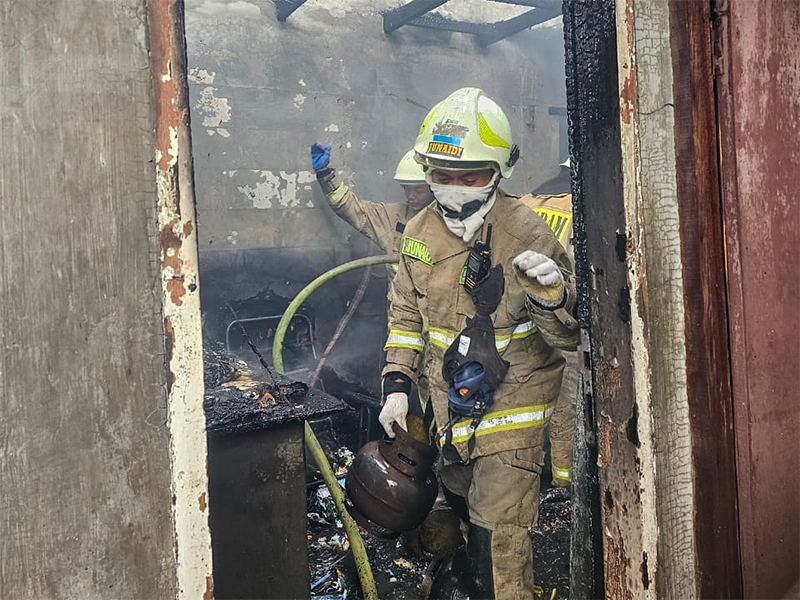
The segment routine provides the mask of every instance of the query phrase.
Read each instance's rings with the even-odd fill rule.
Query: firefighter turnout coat
[[[573,312],[575,304],[574,278],[568,257],[546,222],[516,198],[497,191],[498,198],[474,240],[484,239],[487,225],[492,224],[492,262],[504,266],[505,292],[498,308],[492,315],[498,349],[511,366],[504,380],[496,391],[493,404],[477,426],[473,458],[513,449],[540,447],[543,441],[543,431],[555,407],[561,383],[564,360],[557,348],[575,350],[579,335]],[[438,203],[433,202],[407,224],[402,238],[400,266],[392,287],[385,373],[401,372],[415,379],[419,370],[429,378],[435,420],[440,431],[450,419],[447,401],[447,384],[441,375],[443,354],[466,325],[466,319],[474,315],[474,307],[462,284],[469,246],[446,228]],[[525,250],[533,250],[554,259],[564,275],[567,298],[563,308],[555,311],[541,309],[528,300],[521,280],[526,276],[513,267],[512,260]],[[466,443],[472,432],[471,421],[467,419],[453,425],[453,442],[463,459],[467,456]]]
[[[379,203],[362,200],[357,197],[348,186],[344,185],[328,197],[329,203],[336,214],[372,241],[388,254],[399,253],[404,228],[407,222],[416,214],[405,202],[399,203]],[[388,264],[390,281],[398,270],[397,264]]]

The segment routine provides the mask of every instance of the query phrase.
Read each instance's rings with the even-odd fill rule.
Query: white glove
[[[522,271],[528,278],[537,280],[542,286],[553,286],[564,282],[563,275],[555,262],[545,255],[529,250],[527,250],[518,255],[513,261],[513,265]]]
[[[392,429],[393,423],[397,423],[403,430],[407,431],[406,417],[408,412],[408,395],[403,392],[395,392],[388,395],[378,418],[379,421],[390,438],[394,438],[395,434]]]

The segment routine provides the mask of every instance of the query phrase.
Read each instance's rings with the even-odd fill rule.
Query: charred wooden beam
[[[483,32],[478,35],[478,44],[482,47],[486,47],[504,39],[516,33],[559,16],[563,13],[560,3],[558,5],[548,8],[540,8],[534,9],[516,17],[489,25],[487,31]]]
[[[446,3],[449,0],[414,0],[400,7],[387,11],[383,13],[383,27],[384,33],[388,35],[400,27],[408,23],[430,11]]]
[[[615,393],[622,391],[629,397],[633,385],[629,362],[621,355],[622,368],[618,370],[620,389],[609,389],[606,381],[595,378],[595,365],[605,364],[602,346],[619,336],[618,343],[624,348],[629,340],[626,324],[619,319],[615,306],[608,303],[594,305],[594,299],[607,293],[617,298],[626,285],[625,267],[617,261],[615,248],[606,242],[622,224],[621,191],[620,187],[619,112],[616,78],[616,39],[613,0],[586,2],[579,0],[564,0],[564,28],[566,60],[567,107],[572,178],[576,271],[578,286],[578,319],[583,332],[581,353],[584,372],[576,409],[577,414],[573,484],[573,514],[571,534],[570,597],[593,599],[605,597],[602,519],[598,467],[599,459],[597,410],[611,404]]]

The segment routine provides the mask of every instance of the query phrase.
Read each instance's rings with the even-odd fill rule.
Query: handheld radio
[[[470,249],[465,269],[464,286],[468,292],[473,290],[476,285],[486,277],[492,265],[491,254],[491,246],[492,224],[488,224],[486,238],[485,242],[480,240],[476,241],[474,245]]]

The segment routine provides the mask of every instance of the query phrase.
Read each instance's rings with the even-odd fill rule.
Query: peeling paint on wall
[[[228,177],[237,181],[243,181],[242,185],[236,185],[236,189],[251,200],[254,208],[297,208],[301,207],[314,208],[312,183],[316,180],[314,173],[306,170],[295,172],[260,170],[232,170],[227,172]]]
[[[213,135],[215,131],[224,137],[229,137],[227,130],[219,127],[222,123],[228,123],[231,119],[231,108],[226,97],[217,97],[214,92],[218,89],[211,86],[207,86],[200,91],[198,100],[194,107],[203,118],[202,125],[207,128],[211,128],[208,135]]]
[[[212,84],[214,81],[216,73],[213,71],[210,72],[206,70],[195,67],[189,71],[188,75],[188,79],[194,82],[201,84]]]

